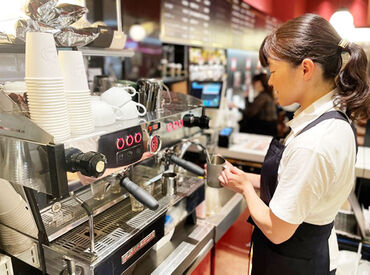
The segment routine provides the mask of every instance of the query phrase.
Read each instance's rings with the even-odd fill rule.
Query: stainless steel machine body
[[[51,136],[22,114],[15,104],[0,90],[0,158],[2,164],[0,168],[0,179],[8,182],[26,205],[22,211],[33,217],[33,225],[37,230],[37,234],[31,234],[21,223],[15,226],[9,223],[3,217],[0,210],[0,225],[30,241],[30,248],[20,253],[7,252],[48,274],[72,273],[81,274],[120,274],[152,247],[164,234],[164,226],[166,211],[180,200],[189,199],[189,212],[204,199],[204,180],[188,174],[181,177],[177,184],[177,193],[168,195],[163,193],[161,176],[164,171],[161,162],[169,159],[168,154],[185,140],[194,137],[202,130],[184,121],[185,116],[202,117],[202,109],[200,100],[183,94],[171,93],[172,104],[160,112],[150,112],[144,118],[124,121],[105,127],[96,128],[95,132],[88,135],[73,137],[62,144],[55,144]],[[159,205],[156,210],[145,209],[138,213],[131,211],[129,193],[123,188],[115,192],[109,192],[113,187],[113,182],[126,177],[133,181],[142,185],[153,185],[153,194]],[[65,152],[73,150],[85,154],[92,152],[104,157],[107,168],[104,173],[101,167],[97,168],[99,178],[90,180],[91,164],[79,159],[70,160],[70,156]],[[97,200],[92,193],[89,184],[107,184],[108,190],[102,199]],[[71,172],[80,171],[78,178]],[[72,171],[69,166],[72,161],[74,165]],[[98,167],[99,161],[93,163]],[[152,157],[157,154],[163,157]],[[4,246],[0,248],[6,250]]]

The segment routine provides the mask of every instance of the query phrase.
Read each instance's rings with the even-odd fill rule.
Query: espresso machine
[[[150,112],[145,117],[118,122],[110,126],[98,127],[91,134],[73,137],[62,143],[55,143],[53,137],[24,115],[20,108],[4,93],[0,92],[0,249],[47,274],[122,274],[164,236],[164,225],[167,210],[181,201],[189,201],[187,208],[190,213],[204,198],[203,168],[182,159],[184,144],[201,133],[202,129],[208,127],[209,119],[205,116],[200,100],[190,96],[171,92],[172,103],[162,110]],[[179,166],[183,167],[183,173],[175,191],[164,187],[163,174]],[[145,205],[145,210],[136,212],[131,209],[130,196]],[[152,186],[152,193],[148,192],[144,186]],[[96,198],[97,190],[102,190]]]

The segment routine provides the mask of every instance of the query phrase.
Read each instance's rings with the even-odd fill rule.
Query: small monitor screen
[[[221,96],[222,88],[222,82],[200,82],[194,81],[192,82],[191,83],[191,95],[201,99],[203,103],[204,106],[210,108],[218,108],[220,105]]]
[[[223,128],[220,132],[219,134],[223,136],[230,136],[232,132],[233,128],[227,127],[229,128]]]

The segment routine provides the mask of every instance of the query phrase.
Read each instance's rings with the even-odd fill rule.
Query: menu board
[[[270,30],[275,27],[278,23],[276,19],[266,15],[240,0],[163,0],[161,10],[161,40],[166,42],[209,47],[236,48],[248,48],[248,41],[255,31],[265,31]]]

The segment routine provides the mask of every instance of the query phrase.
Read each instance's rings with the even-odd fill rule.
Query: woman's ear
[[[302,62],[301,64],[303,76],[303,79],[307,81],[310,80],[315,70],[315,63],[309,58],[305,58]]]

